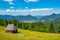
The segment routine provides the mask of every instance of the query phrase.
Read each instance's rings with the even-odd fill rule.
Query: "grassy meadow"
[[[22,29],[18,29],[18,33],[12,34],[14,33],[6,33],[5,31],[5,27],[4,26],[0,26],[0,40],[60,40],[60,34],[49,33],[37,32],[28,30]]]

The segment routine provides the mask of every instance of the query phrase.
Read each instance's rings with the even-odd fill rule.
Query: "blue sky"
[[[60,7],[59,3],[60,5],[60,0],[0,0],[0,15],[31,15],[35,16],[36,15],[49,15],[53,13],[57,13],[56,14],[60,13]]]

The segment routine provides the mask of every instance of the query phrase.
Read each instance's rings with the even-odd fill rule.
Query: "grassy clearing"
[[[60,40],[60,34],[47,33],[40,32],[30,31],[30,30],[18,29],[18,31],[19,33],[14,34],[10,33],[6,33],[5,31],[5,27],[4,26],[0,26],[0,40]]]

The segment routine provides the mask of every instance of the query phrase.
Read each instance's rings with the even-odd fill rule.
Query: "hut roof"
[[[16,30],[17,28],[18,27],[14,26],[14,24],[8,24],[7,28],[5,29],[8,30]]]

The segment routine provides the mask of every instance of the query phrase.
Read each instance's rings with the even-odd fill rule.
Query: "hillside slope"
[[[18,33],[13,34],[11,33],[6,33],[5,30],[4,26],[0,26],[0,40],[60,40],[60,34],[47,33],[40,32],[30,31],[30,30],[18,29]]]

